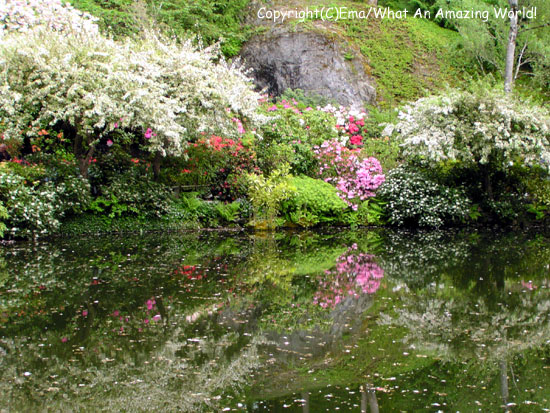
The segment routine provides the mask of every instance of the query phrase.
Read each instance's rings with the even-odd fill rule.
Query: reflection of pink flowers
[[[161,316],[162,315],[158,314],[152,317],[152,321],[158,322],[157,321],[161,320]]]
[[[533,283],[534,282],[530,281],[526,282],[522,280],[521,283],[522,287],[529,290],[533,290],[537,288]]]
[[[314,303],[319,305],[324,308],[332,308],[349,296],[357,298],[362,294],[373,294],[380,288],[380,281],[383,277],[384,273],[382,269],[374,262],[374,256],[367,254],[358,252],[355,243],[347,252],[338,258],[336,265],[334,269],[325,271],[325,275],[320,281],[320,288],[314,297]]]

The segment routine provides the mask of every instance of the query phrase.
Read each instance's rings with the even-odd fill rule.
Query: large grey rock
[[[266,33],[253,37],[242,49],[241,56],[246,66],[254,70],[252,74],[259,88],[267,88],[268,93],[277,96],[283,93],[287,88],[304,90],[306,94],[323,96],[335,100],[342,105],[351,106],[362,106],[366,103],[374,103],[376,98],[376,91],[373,85],[375,81],[365,73],[365,63],[359,58],[347,53],[336,41],[316,32],[293,31],[286,26],[274,27]]]

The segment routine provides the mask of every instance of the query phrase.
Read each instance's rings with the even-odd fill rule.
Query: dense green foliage
[[[317,180],[306,176],[293,177],[290,181],[291,185],[295,187],[295,191],[291,197],[282,203],[282,214],[287,221],[302,227],[308,227],[316,225],[320,223],[331,223],[335,224],[342,223],[345,210],[347,209],[347,204],[339,197],[335,187],[321,180]]]
[[[153,0],[70,0],[74,6],[99,18],[99,24],[102,29],[117,36],[139,35],[142,30],[154,27],[164,28],[167,33],[182,37],[197,36],[208,45],[220,41],[223,53],[228,57],[235,56],[239,51],[243,41],[247,39],[251,29],[245,28],[243,20],[244,12],[249,0],[224,1],[212,0],[172,0],[160,2]]]

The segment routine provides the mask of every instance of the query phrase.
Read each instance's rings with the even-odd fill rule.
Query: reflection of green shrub
[[[290,198],[282,203],[282,213],[285,217],[287,221],[300,226],[307,227],[315,225],[319,223],[340,223],[347,206],[345,202],[339,197],[335,187],[321,180],[317,180],[306,176],[293,177],[289,183],[297,189]]]

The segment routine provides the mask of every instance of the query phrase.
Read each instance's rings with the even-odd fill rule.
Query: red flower
[[[355,135],[350,139],[350,143],[353,145],[361,145],[362,143],[362,136],[360,135]]]

